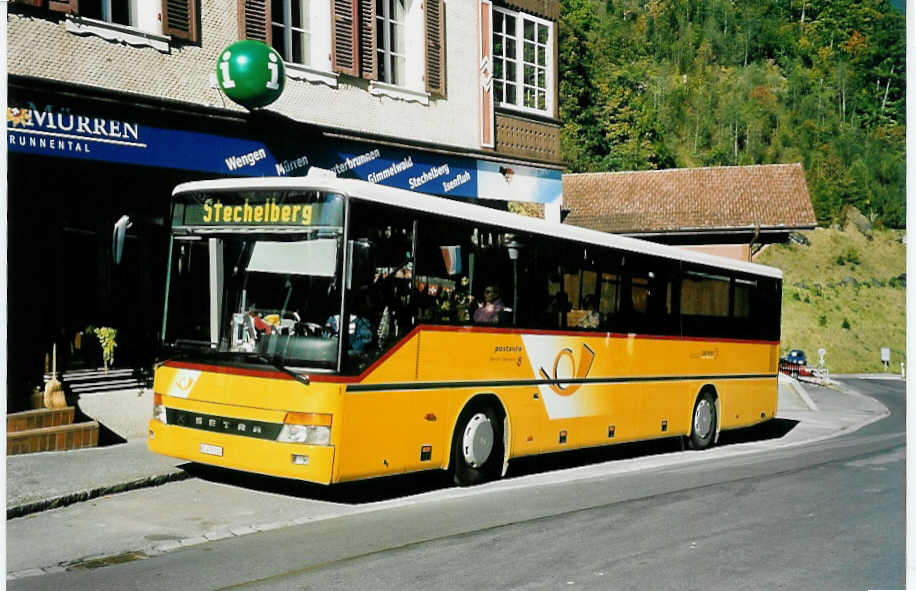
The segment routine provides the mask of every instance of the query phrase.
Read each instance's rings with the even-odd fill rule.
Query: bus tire
[[[695,404],[691,419],[691,431],[687,441],[690,448],[696,450],[702,450],[708,448],[714,440],[717,428],[717,413],[715,400],[712,394],[708,391],[703,391],[698,397]]]
[[[470,486],[498,478],[501,474],[504,455],[503,420],[492,404],[478,402],[467,405],[459,416],[453,436],[451,455],[451,470],[454,483],[460,486]]]

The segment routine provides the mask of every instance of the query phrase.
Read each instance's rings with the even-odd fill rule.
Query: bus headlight
[[[154,394],[152,418],[159,421],[163,424],[168,424],[167,421],[166,409],[162,402],[162,394]]]
[[[299,443],[317,445],[328,445],[330,442],[331,414],[301,413],[287,413],[283,426],[277,438],[277,442],[292,443]]]
[[[330,427],[309,425],[284,425],[280,432],[277,441],[287,443],[301,443],[319,445],[327,445],[330,440]]]

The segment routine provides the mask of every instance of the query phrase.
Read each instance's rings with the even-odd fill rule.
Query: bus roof
[[[182,183],[173,190],[173,197],[181,193],[240,190],[317,190],[339,193],[352,197],[378,203],[393,205],[421,212],[437,214],[480,223],[501,226],[517,230],[614,248],[639,253],[781,279],[783,275],[781,270],[776,268],[598,231],[566,224],[559,224],[472,204],[354,179],[337,178],[330,171],[322,171],[299,177],[263,177],[218,179]]]

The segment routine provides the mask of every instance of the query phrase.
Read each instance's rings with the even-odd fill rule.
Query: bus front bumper
[[[175,425],[167,425],[157,420],[149,420],[148,447],[152,452],[193,462],[273,476],[307,481],[322,484],[331,484],[335,451],[334,446],[286,443],[207,431]]]

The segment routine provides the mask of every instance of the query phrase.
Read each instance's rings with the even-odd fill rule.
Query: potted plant
[[[94,329],[94,334],[98,340],[102,350],[103,366],[106,373],[109,367],[114,363],[114,350],[117,346],[116,340],[118,331],[111,327],[99,327]]]

